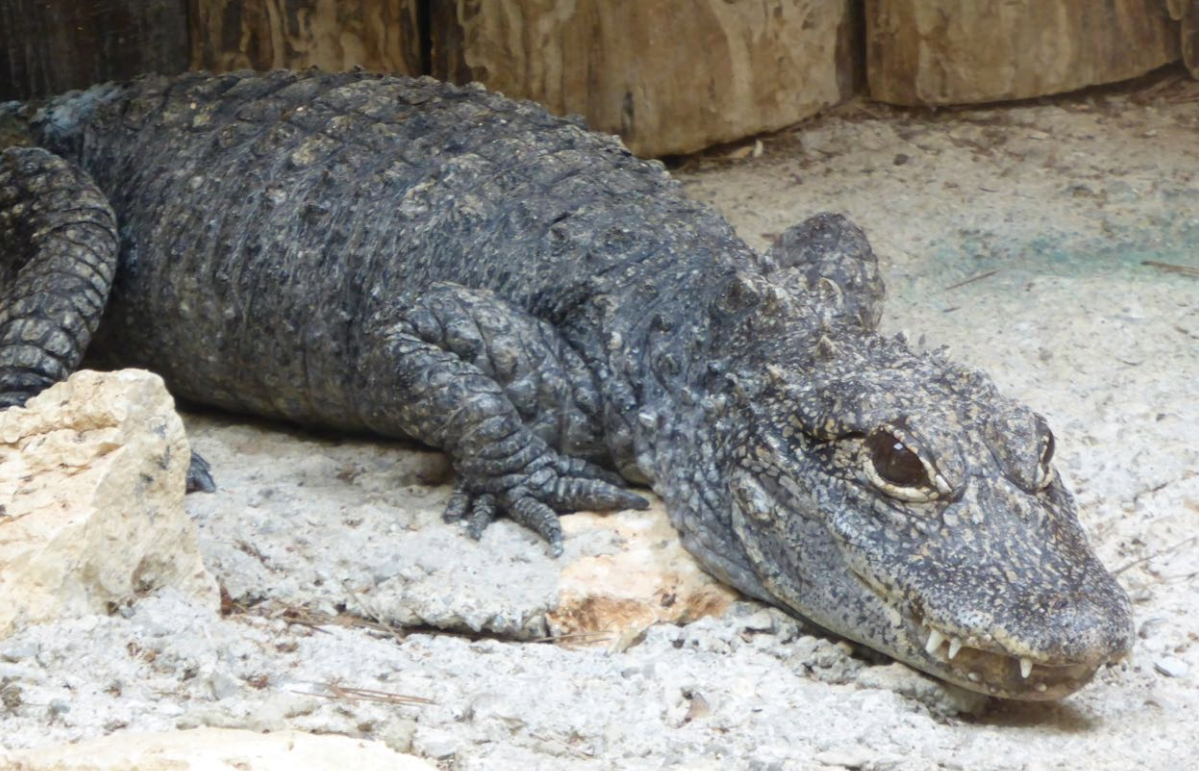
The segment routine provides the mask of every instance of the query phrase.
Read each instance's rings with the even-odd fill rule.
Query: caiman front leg
[[[592,376],[579,357],[551,326],[487,292],[444,283],[433,286],[412,303],[399,303],[400,311],[377,316],[368,323],[368,344],[358,372],[366,373],[364,402],[373,405],[363,416],[372,429],[387,434],[403,433],[447,452],[460,477],[444,514],[447,521],[463,521],[476,539],[501,511],[545,538],[555,556],[562,553],[563,538],[557,512],[647,507],[646,500],[624,489],[620,477],[591,462],[604,456],[599,420],[599,397]]]

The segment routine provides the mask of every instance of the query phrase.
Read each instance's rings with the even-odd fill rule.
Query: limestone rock
[[[433,450],[366,437],[344,437],[299,433],[263,423],[245,424],[222,416],[194,414],[188,418],[189,433],[218,474],[219,495],[189,495],[187,510],[204,523],[203,555],[233,602],[248,605],[268,601],[334,616],[344,612],[389,626],[429,628],[523,640],[543,639],[552,634],[597,633],[596,642],[612,642],[626,631],[634,637],[658,620],[671,623],[722,611],[732,593],[708,577],[684,551],[659,502],[647,512],[573,513],[559,519],[566,534],[565,555],[553,559],[544,540],[505,516],[486,529],[480,542],[471,539],[462,526],[444,524],[441,516],[450,493],[448,460]]]
[[[83,370],[32,399],[25,407],[0,412],[0,639],[23,626],[64,617],[105,612],[157,587],[171,585],[216,607],[219,601],[215,581],[200,562],[195,527],[182,508],[190,451],[181,422],[159,376],[144,371],[126,370],[109,374]]]
[[[659,500],[646,510],[621,512],[617,515],[575,514],[561,519],[568,544],[583,531],[611,530],[620,547],[609,553],[583,556],[564,565],[559,580],[559,603],[557,609],[546,616],[554,637],[571,636],[576,644],[602,644],[619,651],[631,645],[647,627],[658,622],[684,623],[709,615],[720,615],[739,595],[703,572],[682,545]]]
[[[358,771],[433,771],[434,767],[415,757],[394,752],[382,743],[335,735],[317,735],[291,730],[265,734],[246,730],[204,728],[177,732],[116,734],[73,744],[13,752],[6,755],[0,749],[0,765],[14,771],[285,771],[338,771],[349,768]]]

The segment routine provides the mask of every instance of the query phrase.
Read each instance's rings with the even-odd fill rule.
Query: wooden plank
[[[342,71],[358,66],[373,71],[415,75],[421,72],[421,40],[417,0],[192,0],[192,65],[197,68],[220,72],[247,68],[260,70],[316,67],[331,71]]]
[[[1135,77],[1179,59],[1179,24],[1169,17],[1179,3],[1159,0],[1059,0],[866,0],[866,61],[870,96],[881,101],[905,105],[971,103],[1034,97]]]
[[[541,0],[433,0],[430,12],[431,69],[433,76],[457,81],[476,80],[511,97],[537,100],[559,114],[582,114],[592,128],[620,134],[632,151],[649,156],[690,152],[715,144],[790,125],[853,93],[858,30],[851,0],[580,0],[552,3]]]
[[[1185,2],[1185,6],[1179,10],[1179,16],[1174,18],[1181,18],[1181,43],[1183,59],[1185,65],[1193,77],[1199,78],[1199,0],[1175,0],[1179,3]]]
[[[109,80],[124,79],[146,72],[177,73],[188,65],[187,0],[0,0],[0,100],[33,98]]]

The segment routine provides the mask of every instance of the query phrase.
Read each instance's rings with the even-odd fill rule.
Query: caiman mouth
[[[909,604],[900,611],[910,640],[923,642],[923,657],[909,663],[931,674],[971,690],[1003,698],[1027,700],[1055,700],[1065,697],[1090,682],[1101,664],[1064,660],[1040,659],[1007,651],[990,633],[962,634],[948,630],[929,621],[921,611]]]

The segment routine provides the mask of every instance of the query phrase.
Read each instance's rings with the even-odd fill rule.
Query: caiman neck
[[[754,317],[762,296],[781,290],[751,269],[730,273],[715,293],[710,292],[706,302],[696,301],[689,305],[689,313],[669,319],[661,315],[650,316],[631,351],[639,352],[636,376],[631,382],[638,397],[635,419],[630,426],[636,455],[636,467],[642,478],[655,484],[670,477],[677,463],[687,468],[719,461],[714,448],[725,444],[735,426],[729,422],[728,404],[742,400],[744,387],[760,380],[758,375],[767,364],[757,343],[758,334],[775,334],[776,329],[755,329]]]

